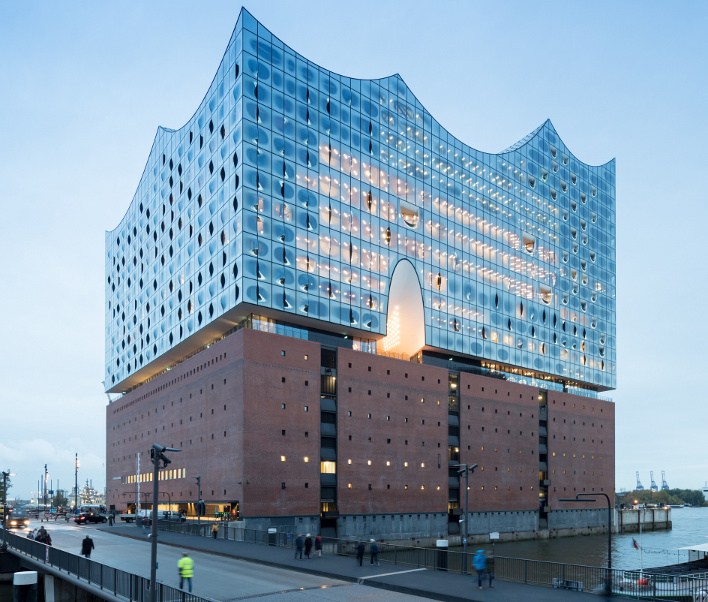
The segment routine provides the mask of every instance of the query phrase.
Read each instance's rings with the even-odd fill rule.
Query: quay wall
[[[540,528],[538,511],[516,511],[470,512],[467,534],[471,544],[489,541],[489,533],[499,532],[499,541],[513,541],[527,539],[543,539],[607,533],[607,509],[599,508],[581,509],[563,509],[551,510],[548,514],[548,528]],[[337,522],[338,538],[343,540],[374,539],[392,542],[403,542],[425,545],[438,539],[448,539],[451,545],[461,545],[462,535],[464,531],[463,523],[448,523],[447,513],[398,513],[394,514],[368,514],[340,516]],[[671,529],[671,509],[649,509],[645,511],[612,509],[612,531],[617,533],[638,531],[640,521],[644,530]],[[232,527],[261,530],[276,527],[281,532],[319,534],[319,516],[285,516],[275,520],[271,517],[254,517],[230,523]]]
[[[646,509],[632,509],[616,510],[617,518],[615,522],[617,526],[616,532],[628,533],[639,532],[640,523],[643,530],[647,531],[658,530],[667,530],[672,528],[671,513],[671,508],[648,508]]]

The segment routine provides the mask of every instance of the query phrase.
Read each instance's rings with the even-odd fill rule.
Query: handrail
[[[638,597],[649,600],[708,595],[708,574],[699,574],[694,576],[662,574],[658,569],[633,570],[615,569],[497,556],[488,561],[496,579],[513,582],[604,594],[606,583],[611,583],[614,594],[626,597]],[[145,602],[149,600],[149,579],[8,532],[6,536],[10,551],[31,558],[37,563],[74,577],[92,589],[98,589],[123,600]],[[462,573],[464,554],[460,552],[379,542],[379,561],[387,564],[446,571],[452,573]],[[219,538],[233,541],[293,548],[296,534],[284,532],[271,533],[252,529],[225,527],[219,534]],[[158,582],[158,599],[162,602],[217,602],[210,598],[194,595]],[[323,553],[347,556],[356,556],[356,541],[322,537]],[[181,523],[160,525],[161,530],[211,537],[209,525],[193,525]]]
[[[639,596],[644,600],[666,599],[667,595],[690,596],[705,591],[708,598],[708,575],[687,576],[683,575],[670,576],[662,573],[658,570],[646,569],[641,573],[637,570],[612,569],[573,564],[496,556],[488,560],[496,579],[513,582],[604,594],[608,582],[617,596]],[[470,566],[470,558],[464,564],[464,553],[445,549],[435,549],[391,543],[377,542],[379,549],[379,561],[387,564],[446,571],[452,573],[463,574],[464,566]],[[219,529],[218,538],[239,542],[293,548],[295,544],[296,534],[285,531],[270,533],[260,530],[226,526]],[[322,553],[352,557],[356,556],[357,541],[322,537]],[[160,525],[161,530],[211,537],[209,525],[198,526],[182,523]]]
[[[79,587],[84,587],[96,595],[96,589],[107,594],[106,599],[116,598],[132,602],[148,602],[150,598],[149,578],[139,576],[30,539],[7,531],[8,551],[28,558],[40,565],[71,577],[73,582]],[[218,602],[214,599],[195,595],[180,589],[158,582],[157,599],[163,602]]]

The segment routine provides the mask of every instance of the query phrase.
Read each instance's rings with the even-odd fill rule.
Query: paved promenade
[[[603,600],[600,596],[545,587],[527,585],[495,580],[491,590],[484,581],[484,590],[478,590],[476,577],[381,563],[380,567],[370,566],[368,552],[364,560],[364,566],[360,567],[353,558],[323,554],[322,558],[296,560],[292,549],[160,531],[159,543],[186,549],[209,553],[264,565],[283,568],[337,580],[359,583],[387,590],[431,599],[453,601],[476,601],[485,602],[493,600],[504,602],[530,601],[557,602],[567,601],[576,602]],[[140,528],[133,525],[118,524],[111,527],[100,525],[98,529],[127,537],[145,540]]]

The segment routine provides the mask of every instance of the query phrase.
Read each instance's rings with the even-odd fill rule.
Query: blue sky
[[[352,77],[375,78],[398,72],[432,114],[463,142],[487,152],[499,152],[550,118],[573,154],[593,165],[617,158],[618,389],[610,394],[616,404],[616,488],[634,488],[636,469],[647,487],[650,469],[658,482],[664,469],[671,487],[699,488],[708,478],[708,457],[703,451],[708,416],[702,394],[707,350],[705,269],[702,262],[708,212],[704,193],[708,41],[708,4],[644,2],[299,2],[262,0],[244,3],[254,16],[292,48],[326,68]],[[72,486],[74,453],[81,458],[80,480],[105,486],[104,301],[104,232],[117,226],[135,192],[158,125],[180,128],[197,108],[219,64],[242,5],[208,0],[199,3],[159,1],[147,3],[43,2],[3,3],[0,7],[0,258],[2,334],[0,366],[3,435],[0,439],[0,466],[17,473],[11,495],[30,496],[47,462],[53,485]]]

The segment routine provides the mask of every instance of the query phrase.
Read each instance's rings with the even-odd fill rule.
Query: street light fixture
[[[197,518],[198,526],[200,525],[201,509],[202,502],[201,487],[201,477],[199,476],[192,477],[196,480],[198,490],[197,503],[196,507],[197,511]]]
[[[611,537],[612,533],[611,529],[612,525],[612,510],[609,496],[605,492],[583,493],[576,493],[576,498],[562,498],[557,501],[564,502],[595,502],[595,499],[580,499],[581,496],[587,498],[593,496],[601,495],[606,498],[608,515],[608,571],[606,585],[607,591],[607,595],[611,595],[611,582],[612,560]]]
[[[48,477],[49,477],[48,473],[47,464],[45,464],[44,471],[44,488],[43,505],[43,509],[46,513],[47,497],[47,491]]]
[[[149,492],[141,492],[141,496],[145,496],[144,499],[145,500],[142,505],[145,506],[147,506],[148,501],[148,497],[152,494]]]
[[[6,535],[7,527],[6,529],[7,511],[7,481],[8,477],[15,474],[8,469],[7,471],[2,471],[3,487],[3,520],[2,518],[3,533],[2,550],[3,552],[7,550]]]
[[[180,452],[180,449],[162,446],[158,444],[154,443],[150,449],[153,465],[153,499],[152,518],[151,541],[151,560],[150,583],[150,598],[151,602],[157,602],[156,581],[157,557],[157,526],[158,514],[156,501],[159,499],[159,471],[161,464],[163,469],[172,461],[163,454],[166,452]]]
[[[467,550],[468,542],[467,543],[468,536],[468,510],[469,472],[473,473],[478,466],[478,464],[474,464],[470,466],[467,464],[459,464],[457,473],[458,475],[465,474],[465,500],[463,528],[463,562],[462,573],[467,574],[467,556],[468,548]]]
[[[642,524],[646,517],[646,504],[643,504],[644,508],[640,509],[644,512],[640,515],[638,515],[639,531],[639,539],[640,561],[640,579],[644,578],[643,577],[643,557],[642,534]],[[634,501],[634,505],[639,511],[639,501],[635,499]]]
[[[163,495],[167,495],[168,497],[168,513],[171,509],[171,495],[169,492],[161,491],[160,494]]]
[[[78,471],[79,467],[78,452],[75,455],[75,512],[78,513],[78,507],[79,509],[78,500]]]

